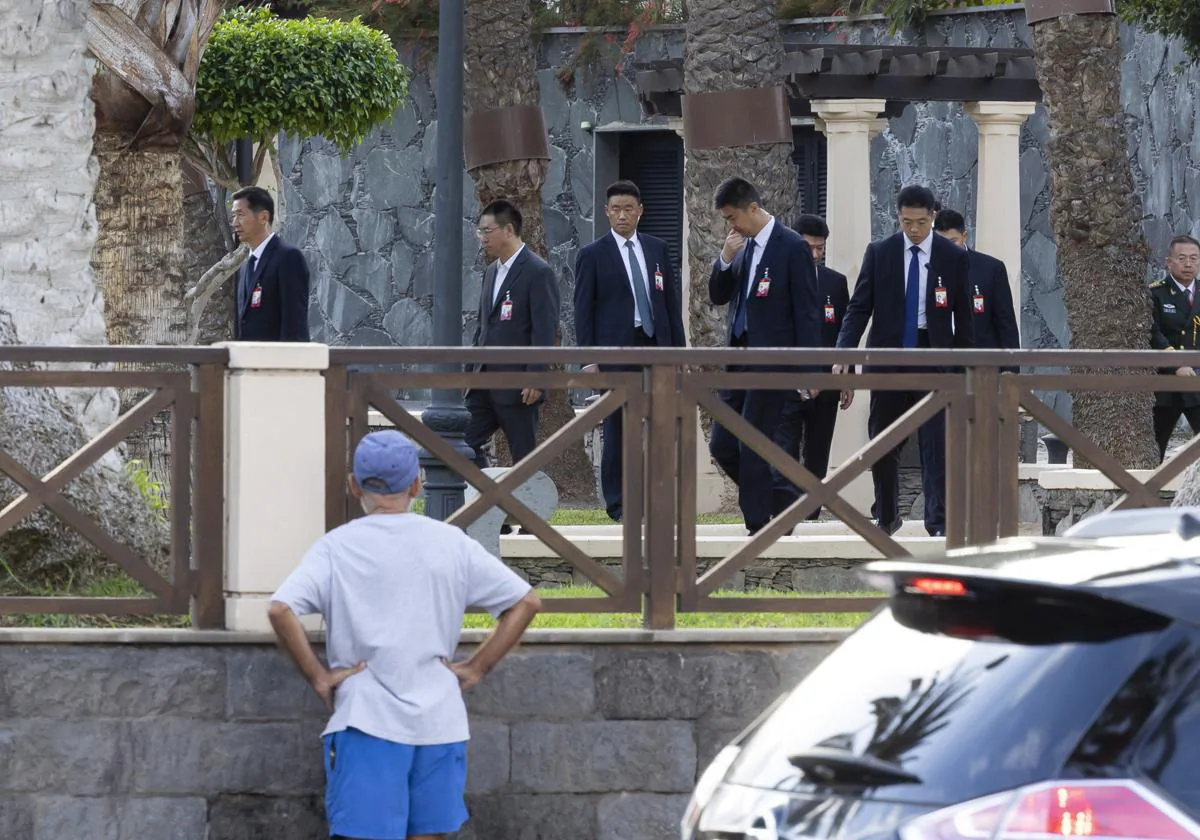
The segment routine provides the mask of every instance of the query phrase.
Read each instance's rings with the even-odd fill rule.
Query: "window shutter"
[[[683,140],[673,131],[638,131],[623,134],[620,143],[620,178],[634,181],[641,191],[644,210],[639,226],[641,232],[661,238],[667,242],[676,277],[681,277],[681,264],[683,225]],[[598,185],[597,189],[604,190],[608,185]]]

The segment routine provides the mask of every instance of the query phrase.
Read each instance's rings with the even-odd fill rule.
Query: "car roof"
[[[1036,537],[1005,538],[989,545],[950,550],[943,555],[920,560],[885,560],[868,563],[862,569],[862,576],[875,587],[890,591],[896,579],[920,575],[1011,584],[1015,587],[1072,591],[1134,606],[1186,623],[1200,624],[1200,539],[1185,538],[1175,532],[1106,537],[1095,539]]]

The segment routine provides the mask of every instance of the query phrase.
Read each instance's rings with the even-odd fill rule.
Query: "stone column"
[[[869,147],[871,137],[883,129],[884,123],[879,117],[887,103],[881,99],[856,99],[852,100],[813,100],[810,104],[816,119],[816,127],[827,137],[827,219],[831,232],[826,252],[826,264],[848,276],[851,286],[856,278],[864,249],[871,240],[871,165]]]
[[[813,100],[811,104],[817,127],[827,138],[827,208],[826,219],[831,230],[824,260],[828,266],[846,275],[852,293],[865,248],[872,238],[870,139],[884,128],[886,122],[879,118],[887,103],[881,99],[853,99],[849,100]],[[869,400],[868,392],[858,392],[850,409],[839,412],[830,458],[830,468],[834,470],[869,441],[867,426]],[[874,497],[869,471],[851,483],[842,494],[861,512],[868,513]]]
[[[297,565],[307,550],[325,531],[325,401],[323,371],[328,368],[329,347],[317,344],[235,342],[226,344],[230,352],[226,391],[226,508],[228,517],[226,555],[226,625],[229,630],[268,631],[267,608],[270,596]]]
[[[979,250],[1002,260],[1006,266],[1019,326],[1021,307],[1021,211],[1019,144],[1021,126],[1035,110],[1036,102],[1021,102],[990,101],[965,104],[964,109],[978,125],[978,179],[973,245]]]

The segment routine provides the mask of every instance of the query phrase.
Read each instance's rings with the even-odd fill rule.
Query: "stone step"
[[[829,521],[801,522],[795,528],[795,538],[815,536],[848,536],[860,539],[849,527],[836,520]],[[614,523],[601,525],[565,525],[555,526],[555,530],[572,539],[584,537],[622,537],[623,525]],[[745,538],[747,533],[743,524],[697,524],[696,529],[697,536]],[[918,520],[910,520],[904,522],[894,537],[927,537],[924,523]]]

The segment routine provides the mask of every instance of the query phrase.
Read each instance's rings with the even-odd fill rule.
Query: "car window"
[[[1139,764],[1142,770],[1172,796],[1183,807],[1195,815],[1200,815],[1200,678],[1196,678],[1172,707],[1161,724],[1148,738],[1139,756]]]
[[[759,787],[801,790],[809,786],[787,757],[812,749],[843,749],[891,762],[920,777],[921,784],[891,784],[880,794],[899,801],[918,801],[932,804],[957,802],[1048,778],[1062,769],[1094,720],[1135,670],[1156,648],[1163,634],[1163,626],[1106,638],[1053,644],[1042,638],[1037,644],[973,640],[917,630],[901,624],[888,608],[878,613],[828,657],[747,740],[730,780]]]

